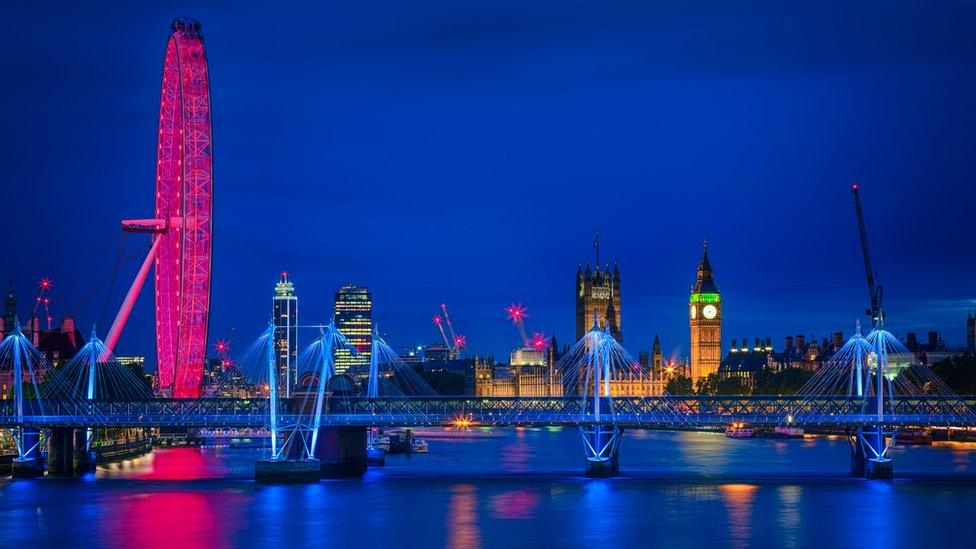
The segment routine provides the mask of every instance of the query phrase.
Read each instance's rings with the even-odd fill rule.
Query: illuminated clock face
[[[692,319],[696,319],[697,315],[697,306],[695,305],[691,305],[690,308],[690,318]]]
[[[716,306],[709,304],[704,307],[702,313],[703,311],[703,316],[707,319],[714,319],[717,315],[718,312]]]

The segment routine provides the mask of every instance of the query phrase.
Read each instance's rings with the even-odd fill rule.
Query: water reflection
[[[236,532],[236,518],[224,514],[217,518],[206,493],[197,491],[177,491],[137,494],[114,502],[112,512],[113,520],[95,520],[99,540],[114,540],[113,545],[121,547],[148,547],[159,546],[162,541],[174,547],[197,547],[210,546],[223,547],[232,545]],[[233,498],[220,497],[222,505],[233,505]]]
[[[213,453],[199,448],[185,447],[177,447],[159,451],[155,451],[142,457],[98,468],[96,475],[100,477],[118,477],[135,478],[143,480],[158,480],[177,481],[226,477],[231,471],[224,460],[216,459]]]
[[[451,548],[463,549],[480,548],[482,544],[478,525],[477,508],[477,495],[475,486],[470,484],[459,484],[452,487],[446,523],[447,531],[447,546]]]
[[[727,521],[729,525],[729,539],[731,547],[748,547],[751,534],[751,521],[754,497],[758,487],[751,484],[722,484],[717,487],[725,503],[727,512]]]
[[[799,506],[802,494],[802,490],[800,486],[794,485],[787,485],[778,487],[777,493],[779,497],[779,514],[778,519],[780,540],[783,545],[789,547],[794,547],[799,545],[799,541],[798,536],[800,532],[801,516]]]
[[[621,478],[583,479],[577,430],[482,431],[459,438],[435,438],[430,453],[389,460],[387,467],[372,469],[365,479],[325,481],[308,486],[262,486],[250,479],[259,451],[179,448],[161,449],[149,456],[99,469],[93,480],[64,479],[0,480],[0,546],[76,546],[81,539],[95,546],[223,546],[229,544],[284,547],[314,545],[370,547],[620,547],[662,545],[674,547],[777,546],[968,546],[969,529],[934,525],[965,525],[976,513],[976,483],[970,453],[944,448],[897,449],[895,482],[873,482],[847,477],[847,440],[780,441],[727,439],[719,433],[650,433],[624,438]],[[965,473],[953,473],[953,467],[969,467]]]
[[[531,446],[524,441],[524,433],[518,431],[517,436],[517,442],[505,446],[502,451],[501,458],[501,462],[505,471],[517,473],[522,473],[530,471],[534,456]]]
[[[505,519],[530,519],[534,517],[541,498],[537,490],[528,488],[505,492],[491,497],[490,506],[494,517]]]
[[[969,471],[971,466],[971,459],[973,452],[965,450],[958,450],[954,449],[951,453],[952,457],[952,462],[954,466],[954,471],[961,472]]]

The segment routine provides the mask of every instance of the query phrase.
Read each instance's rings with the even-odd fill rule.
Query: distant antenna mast
[[[599,231],[596,231],[594,243],[593,245],[595,250],[595,256],[596,262],[595,264],[596,268],[599,268],[600,262],[600,236]]]

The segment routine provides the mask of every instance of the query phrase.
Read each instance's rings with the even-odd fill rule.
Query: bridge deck
[[[592,404],[577,397],[542,398],[530,397],[457,397],[391,398],[333,397],[327,401],[321,422],[322,426],[390,426],[451,425],[461,418],[475,425],[498,426],[564,426],[614,424],[629,428],[673,429],[722,426],[734,421],[744,421],[757,426],[794,425],[805,427],[852,427],[878,423],[877,416],[863,400],[845,397],[812,398],[796,397],[644,397],[604,399],[601,405],[602,413],[599,419],[590,410]],[[267,400],[212,398],[208,399],[157,399],[141,401],[27,401],[22,415],[18,416],[10,400],[0,402],[0,426],[75,427],[265,427],[269,425],[269,405]],[[943,426],[976,427],[976,397],[940,398],[936,397],[912,398],[894,398],[885,411],[884,424],[890,426]],[[301,399],[281,401],[278,411],[279,425],[290,425],[300,420]]]

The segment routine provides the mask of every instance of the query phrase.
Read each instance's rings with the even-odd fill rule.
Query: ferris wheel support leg
[[[105,341],[106,347],[106,351],[99,359],[100,363],[108,359],[108,354],[113,351],[135,303],[144,284],[150,268],[152,266],[162,239],[160,236],[156,236],[152,246],[141,267],[135,279],[129,289],[124,299],[121,307],[110,329],[107,337]]]

